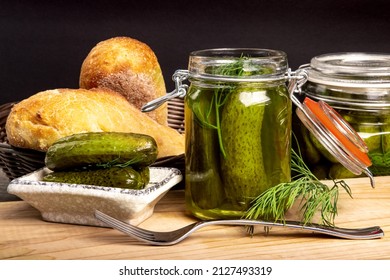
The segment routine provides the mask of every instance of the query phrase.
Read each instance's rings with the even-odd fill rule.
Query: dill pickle
[[[186,150],[186,156],[188,160],[186,162],[186,199],[194,208],[211,209],[218,207],[222,202],[224,198],[224,192],[219,172],[219,148],[217,130],[207,127],[199,121],[207,114],[207,121],[215,124],[215,112],[211,112],[207,113],[211,101],[212,93],[204,92],[200,94],[198,90],[193,93],[190,93],[187,98],[187,103],[191,110],[186,110],[186,114],[191,114],[191,116],[186,116],[185,120],[194,120],[185,124],[187,137]],[[192,142],[196,139],[196,143]]]
[[[362,115],[361,112],[357,112],[349,111],[349,112],[342,114],[343,118],[353,127],[366,144],[368,148],[369,152],[376,152],[381,151],[381,133],[380,128],[377,124],[379,123],[379,117],[372,115]]]
[[[320,152],[322,156],[332,163],[338,163],[338,160],[328,151],[316,137],[313,133],[309,132],[308,131],[309,137],[309,139],[315,148]]]
[[[383,154],[386,155],[390,162],[390,117],[386,116],[381,119],[382,124],[381,129],[382,134],[381,141],[381,146]]]
[[[318,178],[325,179],[329,179],[329,174],[330,168],[329,163],[321,161],[319,162],[313,166],[312,165],[311,171],[317,179]]]
[[[144,188],[147,184],[148,177],[143,176],[139,173],[148,172],[149,167],[145,167],[146,170],[140,169],[140,172],[138,172],[131,167],[110,167],[112,168],[98,169],[94,169],[63,171],[55,171],[48,174],[43,177],[43,181],[44,181],[73,184],[79,184],[101,186],[122,188],[131,189],[140,189]]]
[[[321,159],[321,154],[318,150],[313,143],[311,139],[309,130],[304,126],[302,124],[300,127],[303,143],[301,143],[301,150],[304,158],[306,159],[309,164],[317,164]]]
[[[135,168],[133,167],[135,171],[136,171],[141,175],[142,181],[143,181],[145,185],[149,183],[150,179],[150,168],[148,167]]]
[[[377,114],[370,114],[359,112],[346,112],[343,116],[354,128],[367,145],[369,151],[368,154],[372,163],[369,169],[373,174],[375,176],[389,175],[390,159],[390,152],[389,145],[390,137],[389,135],[390,127],[386,121],[387,117],[382,117]]]
[[[193,145],[189,145],[190,149],[186,151],[186,155],[191,155],[186,167],[186,179],[187,185],[190,190],[187,194],[191,196],[190,199],[199,207],[203,209],[210,209],[218,207],[222,202],[224,198],[224,191],[222,187],[221,179],[219,173],[219,150],[217,136],[215,131],[208,128],[202,128],[199,123],[194,123],[190,129],[185,131],[192,136],[186,139],[190,139],[195,136],[197,140]],[[195,152],[201,150],[201,153]]]
[[[382,165],[374,166],[373,167],[369,169],[375,174],[373,175],[382,176],[389,175],[390,163],[390,117],[387,116],[382,118],[381,123],[382,121],[381,132],[381,138],[382,160]],[[373,163],[375,165],[374,160]],[[377,167],[376,169],[374,168]]]
[[[363,175],[356,175],[350,171],[340,163],[335,163],[330,167],[329,174],[329,178],[332,179],[338,179],[355,178],[365,176]]]
[[[222,111],[221,124],[222,143],[226,152],[226,156],[221,159],[222,178],[224,182],[226,195],[238,209],[246,209],[251,200],[269,187],[263,161],[261,134],[266,103],[268,99],[258,89],[244,88],[238,88],[230,93]]]
[[[260,91],[265,91],[270,100],[266,103],[264,115],[262,121],[263,122],[261,136],[263,162],[266,174],[268,178],[268,187],[274,186],[282,182],[289,182],[291,179],[291,137],[292,115],[292,105],[286,89],[283,85],[278,85],[279,86],[266,87]]]
[[[380,118],[377,116],[360,116],[361,117],[357,122],[356,129],[365,142],[369,150],[368,154],[371,160],[372,164],[369,169],[373,174],[375,176],[380,176],[389,175],[390,161],[390,135],[389,137],[390,130],[390,126],[386,123],[386,119],[389,120],[387,117]]]
[[[90,132],[77,134],[62,138],[55,142],[47,151],[45,159],[45,163],[48,168],[55,171],[70,169],[92,165],[106,164],[115,162],[115,164],[129,163],[133,166],[143,167],[149,165],[155,161],[157,157],[157,145],[154,139],[150,136],[141,134],[113,132]]]

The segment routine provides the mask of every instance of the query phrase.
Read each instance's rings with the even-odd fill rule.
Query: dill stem
[[[225,151],[222,139],[221,121],[219,115],[219,111],[220,107],[219,103],[220,101],[218,97],[218,90],[215,91],[215,96],[214,100],[215,106],[216,124],[218,137],[220,148],[220,150],[224,158],[226,158],[226,151]]]

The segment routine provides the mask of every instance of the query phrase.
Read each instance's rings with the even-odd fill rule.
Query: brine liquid
[[[253,200],[267,189],[280,183],[290,181],[291,121],[291,103],[284,85],[268,87],[263,85],[237,87],[233,90],[228,88],[224,89],[207,88],[191,85],[187,94],[185,104],[186,149],[185,189],[187,209],[195,216],[202,219],[233,218],[239,218],[243,216]]]

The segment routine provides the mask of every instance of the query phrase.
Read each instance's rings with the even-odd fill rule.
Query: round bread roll
[[[155,54],[149,46],[142,42],[128,37],[116,37],[98,43],[90,52],[82,63],[79,81],[80,88],[90,89],[95,87],[102,88],[108,88],[122,94],[132,104],[140,110],[142,106],[148,102],[166,94],[166,89],[161,69]],[[147,114],[161,124],[167,125],[167,106],[165,103],[163,106]]]
[[[75,133],[111,131],[120,132],[130,132],[150,135],[156,140],[158,148],[158,157],[184,154],[184,136],[174,129],[160,124],[133,106],[119,93],[106,89],[55,89],[40,92],[14,105],[6,121],[6,131],[9,144],[16,147],[25,148],[41,151],[45,151],[58,139]]]

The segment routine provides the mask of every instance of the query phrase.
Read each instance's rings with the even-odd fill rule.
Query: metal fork
[[[252,226],[257,225],[261,225],[267,228],[272,227],[282,227],[295,229],[299,229],[346,239],[374,239],[383,237],[385,232],[378,226],[356,229],[340,228],[316,224],[302,225],[301,223],[293,221],[279,222],[270,222],[258,220],[241,219],[231,220],[213,220],[196,222],[176,230],[164,232],[157,232],[144,229],[129,224],[112,217],[96,209],[95,213],[95,217],[106,224],[134,238],[147,243],[155,245],[173,245],[178,243],[188,237],[190,234],[203,227],[213,225],[247,225]]]

